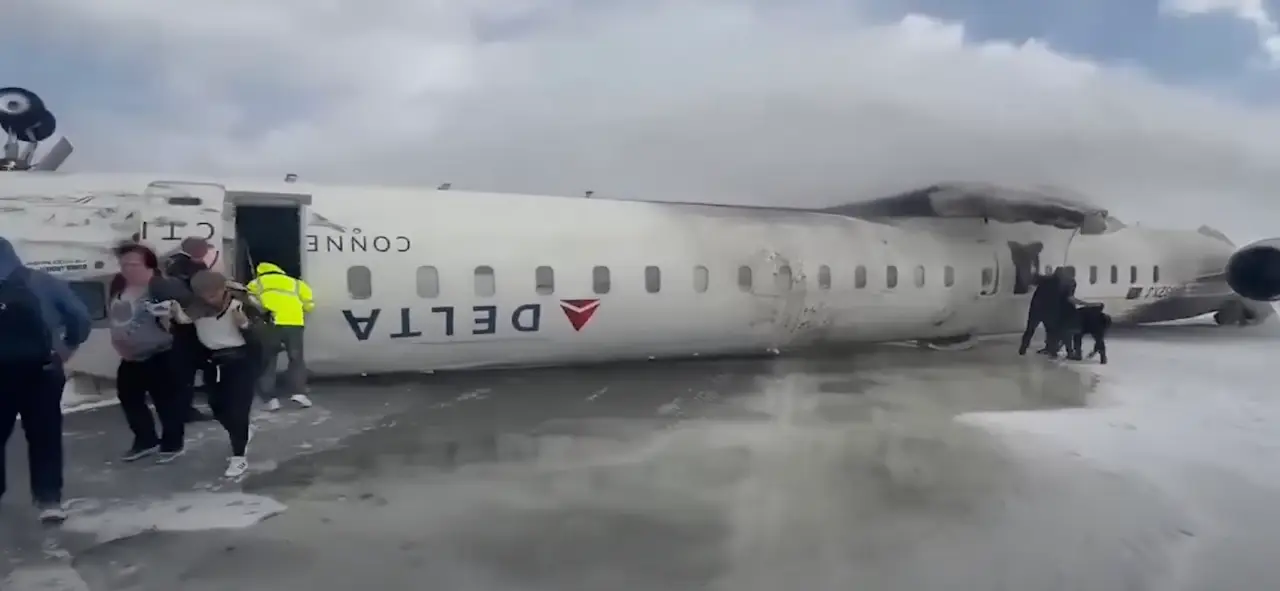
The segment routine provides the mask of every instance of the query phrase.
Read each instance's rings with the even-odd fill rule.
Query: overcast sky
[[[1269,10],[1280,13],[1276,0],[607,0],[109,0],[8,0],[0,24],[5,58],[0,60],[0,85],[23,85],[43,95],[79,149],[66,169],[300,175],[310,179],[367,182],[453,183],[455,188],[616,196],[806,205],[828,204],[948,180],[1059,184],[1084,192],[1128,221],[1193,228],[1206,222],[1241,240],[1280,234],[1280,46]]]

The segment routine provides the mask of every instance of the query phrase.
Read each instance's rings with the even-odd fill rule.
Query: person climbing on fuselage
[[[1051,273],[1043,275],[1037,274],[1031,279],[1036,288],[1032,296],[1025,329],[1022,336],[1018,355],[1025,355],[1037,329],[1043,325],[1045,332],[1045,346],[1037,353],[1048,354],[1052,348],[1060,312],[1060,302],[1062,285],[1063,269],[1060,267]]]
[[[1063,267],[1057,307],[1057,325],[1049,355],[1056,358],[1060,349],[1065,348],[1067,359],[1076,359],[1073,336],[1079,327],[1079,316],[1077,308],[1078,301],[1073,297],[1077,286],[1075,280],[1073,267]]]
[[[311,406],[312,402],[307,395],[307,372],[303,349],[305,317],[315,308],[311,287],[304,281],[287,275],[281,267],[271,262],[260,262],[256,268],[256,277],[246,285],[248,292],[257,297],[272,316],[272,326],[263,348],[262,373],[259,382],[259,394],[270,410],[277,410],[281,407],[276,393],[278,356],[281,349],[286,352],[288,363],[286,382],[291,401],[305,408]]]

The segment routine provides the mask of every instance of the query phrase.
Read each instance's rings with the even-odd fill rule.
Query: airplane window
[[[866,267],[862,265],[858,265],[855,270],[855,288],[862,289],[867,286],[867,271]]]
[[[994,285],[995,277],[994,269],[988,267],[981,270],[981,280],[984,290],[989,289]]]
[[[1153,266],[1153,270],[1152,281],[1154,283],[1160,283],[1160,270],[1159,266]]]
[[[661,283],[661,273],[659,267],[655,266],[647,266],[644,273],[645,279],[645,288],[648,293],[657,293],[660,291]]]
[[[1074,265],[1068,265],[1064,267],[1070,275],[1070,276],[1075,277],[1077,276],[1077,271]]]
[[[831,272],[830,267],[826,265],[819,266],[818,278],[819,288],[823,290],[829,290],[831,287]]]
[[[365,266],[353,266],[348,268],[346,275],[347,289],[352,299],[359,300],[369,299],[372,295],[371,276],[371,272],[369,268]]]
[[[93,321],[104,320],[107,316],[107,286],[101,282],[93,281],[68,281],[70,289],[85,305]]]
[[[437,269],[433,266],[421,266],[417,268],[416,279],[416,285],[418,296],[424,298],[434,298],[439,296],[439,277]]]
[[[610,269],[605,266],[594,266],[592,274],[593,290],[595,294],[606,294],[610,292],[611,288],[611,280]]]
[[[551,295],[554,291],[554,272],[552,268],[548,266],[540,266],[535,269],[535,292],[541,295]]]
[[[494,270],[491,266],[477,266],[474,271],[474,288],[476,296],[485,297],[492,297],[496,291],[496,284]]]
[[[914,271],[914,280],[916,287],[925,287],[926,272],[924,266],[917,266]]]
[[[738,270],[738,285],[741,291],[748,292],[752,289],[753,281],[753,272],[750,266],[740,266]]]
[[[898,275],[896,266],[891,265],[886,267],[886,286],[891,289],[896,288],[898,281]]]
[[[1110,283],[1114,284],[1118,283],[1119,279],[1119,275],[1118,266],[1112,265],[1110,268]]]
[[[1130,266],[1130,284],[1137,283],[1138,279],[1138,270],[1136,266]]]
[[[951,266],[946,266],[944,269],[944,284],[946,287],[950,287],[954,285],[955,277],[955,269]]]
[[[699,265],[694,267],[694,288],[697,293],[703,293],[707,291],[709,286],[709,272],[707,268]]]
[[[1096,284],[1098,280],[1098,269],[1096,265],[1091,265],[1089,269],[1089,280],[1090,284]]]
[[[781,265],[775,275],[776,288],[780,291],[790,290],[792,288],[793,274],[790,266],[786,265]]]

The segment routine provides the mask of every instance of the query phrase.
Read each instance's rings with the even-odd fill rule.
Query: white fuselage
[[[76,282],[77,290],[91,301],[116,267],[106,248],[136,233],[164,254],[184,236],[200,235],[224,246],[211,260],[217,267],[236,260],[240,249],[267,253],[283,244],[300,251],[301,274],[315,293],[317,308],[307,321],[305,349],[309,368],[321,375],[577,363],[609,360],[761,353],[829,343],[943,339],[1021,331],[1031,293],[1016,293],[1009,241],[1043,243],[1039,266],[1075,265],[1079,270],[1079,298],[1102,301],[1122,321],[1152,302],[1179,296],[1179,289],[1231,254],[1231,246],[1200,234],[1128,228],[1094,237],[1032,224],[988,223],[980,219],[903,219],[877,221],[806,211],[396,188],[306,185],[289,183],[179,182],[134,176],[24,173],[0,177],[0,228],[31,266],[48,269]],[[255,208],[296,208],[301,228],[236,236],[236,220]],[[115,359],[99,329],[76,361],[76,370],[113,376]],[[1228,290],[1181,308],[1211,311],[1231,294]],[[1090,282],[1089,266],[1098,266],[1099,280]]]

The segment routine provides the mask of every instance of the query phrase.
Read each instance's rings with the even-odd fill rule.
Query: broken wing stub
[[[982,183],[941,183],[895,195],[826,208],[821,211],[865,218],[921,217],[926,218],[981,218],[1009,224],[1027,222],[1070,230],[1079,230],[1081,234],[1101,234],[1107,230],[1108,211],[1090,203],[1083,197],[1063,189],[1049,188],[1026,189]]]

